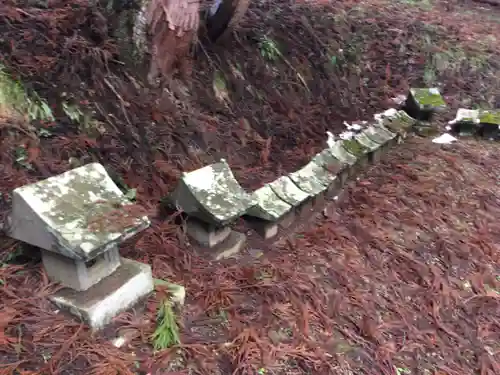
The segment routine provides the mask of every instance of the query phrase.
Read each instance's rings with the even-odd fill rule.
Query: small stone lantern
[[[49,297],[56,305],[81,318],[94,329],[100,329],[119,313],[131,307],[139,300],[147,296],[154,289],[151,269],[148,265],[119,257],[118,245],[148,227],[150,223],[146,216],[133,212],[131,204],[111,179],[103,166],[97,163],[92,163],[44,180],[14,189],[12,196],[12,209],[5,226],[7,234],[13,238],[40,248],[44,267],[50,280],[60,283],[64,288]]]
[[[243,189],[234,176],[229,166],[225,160],[221,158],[220,162],[212,164],[191,172],[183,174],[174,192],[167,198],[170,205],[182,210],[188,217],[186,228],[187,234],[199,246],[210,249],[215,259],[219,259],[232,256],[241,250],[246,241],[246,235],[232,230],[230,226],[256,204],[255,199]]]

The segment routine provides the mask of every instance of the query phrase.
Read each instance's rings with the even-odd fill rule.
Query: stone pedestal
[[[247,238],[245,234],[232,230],[229,236],[222,242],[210,250],[211,258],[215,260],[220,260],[233,257],[237,255],[244,247],[246,244],[246,240]]]
[[[278,235],[279,230],[279,226],[278,222],[269,221],[257,218],[252,218],[250,217],[245,219],[247,223],[252,229],[256,231],[258,235],[267,240],[272,238]]]
[[[122,258],[120,267],[114,272],[85,291],[76,291],[69,288],[65,288],[60,290],[49,298],[54,303],[61,309],[70,313],[80,318],[94,330],[98,330],[102,328],[112,320],[118,314],[129,309],[142,299],[148,296],[154,287],[152,275],[150,266],[145,264]]]
[[[431,121],[432,117],[435,113],[446,109],[446,104],[439,91],[437,88],[411,88],[403,109],[408,115],[415,119],[422,121]]]
[[[227,226],[225,227],[216,227],[193,218],[189,218],[186,223],[186,229],[187,235],[199,245],[205,247],[209,248],[213,248],[223,242],[231,233],[231,228]]]
[[[44,268],[50,280],[60,283],[65,286],[73,289],[77,291],[82,291],[86,290],[104,278],[112,274],[120,265],[120,258],[118,248],[114,247],[113,249],[94,258],[86,262],[81,260],[77,260],[63,256],[58,253],[42,250],[42,260]]]

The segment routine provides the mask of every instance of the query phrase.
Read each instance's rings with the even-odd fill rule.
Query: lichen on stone
[[[73,257],[79,259],[91,259],[103,252],[117,240],[121,238],[127,238],[149,225],[149,221],[147,217],[135,215],[122,208],[131,204],[107,174],[103,166],[97,163],[92,163],[30,185],[22,186],[14,191],[14,195],[20,196],[46,225],[46,230],[53,234],[61,248],[54,247],[50,250],[62,253],[67,256],[73,253]],[[119,211],[119,215],[108,216]]]
[[[312,162],[310,162],[305,166],[297,171],[290,174],[289,176],[292,181],[302,190],[313,196],[314,196],[326,190],[330,183],[334,181],[336,176],[333,175],[323,168]]]
[[[327,149],[331,152],[333,156],[341,162],[351,166],[355,164],[357,160],[356,156],[346,151],[346,150],[343,146],[343,141],[335,141],[332,146]]]
[[[358,140],[354,139],[347,139],[342,141],[342,144],[345,149],[351,154],[358,158],[362,157],[365,154],[369,152],[369,149],[365,146],[361,144]]]
[[[291,210],[292,206],[280,198],[272,189],[269,185],[266,185],[254,191],[253,196],[257,203],[257,204],[248,210],[248,215],[260,218],[265,220],[274,221],[278,220]]]
[[[393,139],[397,136],[395,134],[391,132],[387,129],[383,127],[378,127],[371,125],[366,128],[365,128],[363,132],[367,137],[380,144],[384,144]]]
[[[416,120],[408,115],[405,111],[401,110],[393,113],[387,116],[381,116],[379,120],[379,124],[390,131],[394,131],[398,133],[405,133],[415,125]]]
[[[295,207],[299,205],[306,200],[312,196],[304,191],[298,188],[294,182],[287,176],[283,176],[269,184],[272,190],[283,200],[289,204]]]
[[[198,203],[202,205],[219,223],[225,223],[234,220],[242,215],[251,207],[256,204],[256,200],[242,188],[234,176],[229,166],[225,160],[221,159],[220,163],[216,163],[188,173],[183,174],[182,180]]]
[[[374,151],[378,149],[384,142],[380,142],[380,143],[375,141],[369,137],[364,133],[360,133],[355,136],[355,139],[364,147],[365,147],[371,151]]]

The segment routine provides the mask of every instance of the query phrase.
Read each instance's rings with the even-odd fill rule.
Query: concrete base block
[[[379,163],[382,159],[382,155],[384,151],[383,148],[384,147],[381,147],[369,153],[369,161],[371,164],[375,164]]]
[[[246,243],[246,235],[242,233],[234,231],[231,231],[230,235],[221,243],[210,250],[213,255],[213,260],[219,260],[233,257],[242,250]]]
[[[186,221],[186,228],[188,236],[201,246],[211,248],[213,248],[221,243],[228,238],[231,232],[231,227],[226,227],[218,228],[212,227],[196,219],[191,218]]]
[[[343,184],[339,175],[332,183],[325,192],[324,195],[326,200],[330,200],[337,196],[342,189],[343,185]],[[345,173],[345,178],[344,183],[347,178],[347,176]]]
[[[88,289],[104,278],[112,274],[120,266],[121,262],[118,248],[116,246],[110,250],[97,256],[96,258],[86,262],[73,259],[51,251],[41,250],[43,264],[48,276],[50,280],[61,283],[64,286],[79,291],[83,291]]]
[[[296,217],[296,213],[294,209],[293,209],[287,213],[279,220],[278,224],[280,227],[285,229],[290,227],[294,222]]]
[[[326,191],[315,196],[311,199],[311,203],[312,209],[317,210],[315,209],[322,208],[325,206],[326,202],[325,194],[327,190],[324,190]]]
[[[67,311],[81,319],[93,329],[97,330],[101,329],[120,313],[129,309],[139,301],[147,297],[154,287],[151,269],[149,265],[127,259],[122,258],[120,267],[111,275],[103,279],[98,283],[85,291],[77,291],[67,288],[60,290],[50,297],[51,301],[56,304],[59,308]]]
[[[258,235],[265,239],[269,239],[275,237],[278,233],[278,223],[266,220],[255,218],[248,218],[246,221],[252,229],[256,231]]]

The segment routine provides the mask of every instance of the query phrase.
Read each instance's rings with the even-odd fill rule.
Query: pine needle
[[[177,324],[175,315],[172,308],[171,302],[166,297],[159,308],[157,319],[157,327],[152,336],[153,346],[156,351],[166,349],[176,345],[180,344],[179,328]]]

